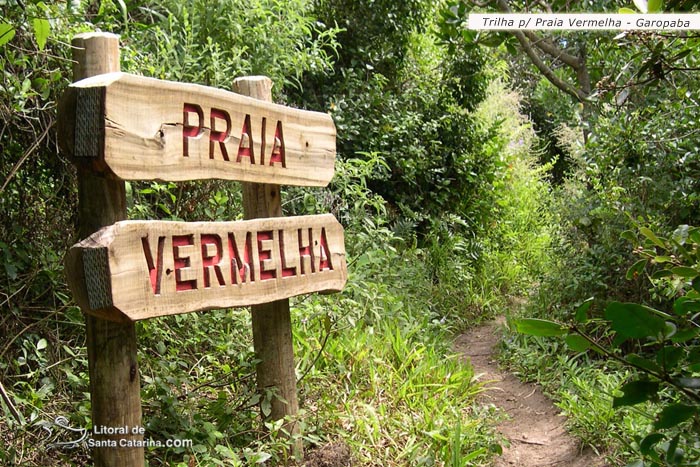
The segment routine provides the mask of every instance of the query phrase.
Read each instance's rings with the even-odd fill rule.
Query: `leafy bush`
[[[643,459],[633,465],[684,465],[699,461],[697,426],[700,421],[700,380],[697,376],[700,366],[700,354],[697,347],[700,325],[697,320],[700,315],[700,230],[685,225],[678,228],[670,238],[659,237],[646,227],[638,229],[645,242],[634,251],[642,257],[629,270],[626,277],[633,278],[643,273],[648,264],[656,265],[649,273],[653,294],[665,299],[675,299],[667,312],[643,304],[612,302],[605,307],[604,318],[588,318],[587,313],[591,300],[586,302],[577,309],[574,322],[565,325],[552,321],[529,318],[516,321],[516,327],[522,333],[543,336],[564,336],[566,344],[574,351],[581,352],[591,349],[633,370],[635,376],[619,388],[621,393],[612,400],[612,408],[629,406],[651,401],[656,402],[661,407],[653,416],[653,429],[652,433],[634,434],[634,441],[625,441]],[[605,332],[601,337],[592,336],[583,325],[590,321]],[[637,240],[629,231],[625,236]]]
[[[326,28],[311,15],[309,3],[303,0],[258,0],[251,2],[228,0],[213,3],[200,0],[186,1],[154,0],[145,4],[135,1],[129,9],[140,20],[122,33],[129,47],[125,57],[125,70],[169,80],[189,82],[230,89],[235,76],[264,75],[273,79],[275,95],[282,95],[287,86],[296,86],[303,72],[312,71],[322,74],[328,71],[338,44],[336,37],[338,30]]]
[[[528,293],[533,283],[538,283],[551,269],[550,248],[554,221],[548,208],[552,200],[549,179],[550,165],[538,165],[536,148],[538,139],[534,132],[530,121],[522,112],[520,95],[508,88],[507,84],[501,81],[493,81],[489,87],[486,98],[477,108],[475,114],[478,122],[489,130],[490,137],[484,145],[484,157],[498,161],[494,174],[489,201],[492,205],[488,225],[483,232],[485,265],[481,275],[489,279],[500,293],[516,295]]]
[[[601,47],[595,35],[589,41],[596,44],[588,61],[598,84],[587,115],[572,105],[563,105],[562,100],[544,80],[538,81],[529,99],[535,122],[544,121],[537,129],[561,151],[568,169],[555,193],[552,208],[558,226],[554,256],[560,262],[556,272],[545,281],[541,297],[548,312],[561,313],[555,307],[567,308],[591,295],[624,301],[643,301],[649,299],[646,288],[638,282],[623,281],[624,273],[634,262],[634,257],[621,240],[620,234],[638,223],[648,224],[656,231],[670,234],[669,227],[681,224],[698,225],[697,147],[693,124],[698,109],[697,76],[693,73],[671,74],[682,69],[697,70],[697,40],[654,34],[631,34]],[[582,125],[589,130],[587,141],[583,142]],[[575,139],[570,128],[578,130],[579,136]]]

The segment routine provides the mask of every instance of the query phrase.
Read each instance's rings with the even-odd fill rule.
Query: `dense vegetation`
[[[181,0],[54,2],[0,0],[1,127],[0,132],[0,336],[0,464],[88,465],[88,449],[48,448],[65,439],[66,430],[46,430],[59,415],[72,427],[89,428],[91,421],[84,320],[64,284],[62,259],[76,239],[77,187],[74,169],[56,147],[56,104],[71,79],[71,37],[82,31],[103,30],[121,34],[122,71],[229,89],[235,76],[265,73],[273,79],[276,102],[331,113],[338,130],[338,159],[334,181],[325,189],[286,188],[283,193],[285,215],[332,212],[345,226],[350,278],[341,294],[300,297],[292,301],[303,440],[308,451],[329,442],[347,444],[357,465],[486,465],[502,449],[493,429],[496,416],[473,402],[481,387],[468,364],[460,361],[449,349],[454,333],[510,308],[511,297],[529,297],[524,319],[513,319],[513,327],[536,336],[507,335],[502,359],[524,376],[543,382],[570,418],[570,428],[587,444],[607,453],[615,464],[638,460],[638,465],[685,465],[698,461],[698,290],[698,193],[699,35],[693,34],[583,32],[546,38],[468,32],[462,22],[477,2],[362,0]],[[145,427],[149,437],[193,439],[193,447],[148,450],[148,465],[275,465],[287,462],[288,442],[277,423],[260,424],[271,395],[257,393],[249,311],[244,309],[181,315],[141,322],[138,331]],[[240,187],[235,182],[127,183],[129,217],[135,219],[230,220],[242,218]],[[546,58],[550,74],[531,64],[526,48]],[[586,8],[610,12],[624,5],[602,0]],[[526,2],[498,0],[492,8],[521,10]],[[665,8],[688,12],[692,2],[674,1]],[[571,2],[555,1],[550,5],[556,12]]]
[[[612,452],[615,464],[631,458],[630,465],[694,465],[698,460],[698,342],[696,233],[692,225],[698,225],[698,138],[697,134],[698,86],[698,34],[620,33],[498,33],[479,36],[464,30],[458,39],[472,47],[497,45],[517,54],[511,60],[512,70],[525,70],[520,88],[526,99],[524,103],[541,139],[543,161],[554,162],[550,211],[553,216],[552,261],[525,314],[530,318],[513,321],[516,328],[535,337],[518,337],[509,342],[503,358],[526,376],[545,383],[571,417],[571,428],[589,444]],[[695,11],[694,2],[640,2],[633,2],[642,12]],[[465,2],[457,3],[447,12],[444,31],[456,38],[454,24],[464,17]],[[493,1],[481,6],[499,11],[522,10],[525,2]],[[588,3],[591,11],[607,11],[624,5],[604,1]],[[568,3],[555,1],[536,8],[567,11]],[[565,337],[561,341],[544,338],[557,335]],[[560,363],[550,371],[552,357]]]

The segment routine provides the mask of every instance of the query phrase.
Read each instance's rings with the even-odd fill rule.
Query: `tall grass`
[[[482,417],[474,403],[481,386],[475,382],[472,368],[450,349],[450,323],[456,325],[443,306],[459,278],[452,275],[453,284],[436,282],[427,264],[428,252],[403,245],[391,231],[378,224],[365,225],[367,235],[358,235],[355,240],[372,245],[361,245],[355,260],[351,259],[351,273],[347,288],[341,295],[315,297],[297,303],[297,322],[294,339],[299,351],[299,371],[306,375],[300,387],[303,406],[307,408],[307,423],[314,421],[308,428],[323,440],[340,439],[350,445],[358,465],[366,466],[477,465],[484,463],[501,448],[493,441],[489,420]]]
[[[356,454],[359,465],[396,466],[444,465],[474,465],[465,463],[468,458],[473,462],[485,461],[497,447],[491,442],[487,424],[476,416],[473,407],[474,399],[481,389],[476,382],[471,368],[450,351],[447,336],[436,330],[436,325],[424,317],[405,315],[403,320],[387,318],[373,325],[363,324],[342,330],[326,344],[321,357],[308,375],[303,387],[304,405],[314,409],[316,417],[320,418],[318,429],[348,443]],[[299,327],[294,340],[311,349],[320,346],[312,325]]]

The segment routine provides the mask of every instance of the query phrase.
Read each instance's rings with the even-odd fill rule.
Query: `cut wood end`
[[[69,88],[82,88],[101,87],[108,86],[121,79],[128,75],[122,72],[112,72],[94,76],[80,80],[71,84]]]
[[[95,38],[113,38],[118,40],[120,36],[116,34],[108,32],[101,32],[88,32],[76,34],[73,38],[73,40],[87,40]]]
[[[108,228],[104,228],[70,248],[65,260],[65,269],[68,283],[76,302],[84,313],[114,322],[125,323],[132,321],[129,317],[113,306],[111,286],[109,279],[108,244],[113,240],[113,232]]]
[[[252,76],[238,77],[234,79],[234,83],[241,82],[268,82],[272,83],[272,81],[269,77],[262,75],[255,75],[257,76]]]

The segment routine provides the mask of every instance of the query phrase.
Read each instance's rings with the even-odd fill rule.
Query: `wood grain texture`
[[[299,406],[297,392],[290,308],[289,299],[284,299],[251,307],[254,350],[259,362],[256,366],[257,387],[263,397],[269,391],[274,391],[269,414],[262,413],[264,419],[279,420],[286,420],[283,427],[292,439],[292,454],[298,459],[303,458],[303,446],[300,425],[297,421]],[[283,216],[279,186],[261,183],[243,183],[243,195],[244,215],[246,219],[277,217]],[[267,102],[271,101],[272,80],[264,76],[253,76],[234,79],[233,88],[237,93]]]
[[[213,309],[260,304],[311,292],[342,290],[347,278],[343,228],[331,214],[228,222],[123,221],[102,229],[71,248],[66,263],[70,286],[78,302],[86,312],[118,321],[134,321],[161,316]]]
[[[87,347],[93,427],[138,427],[142,425],[142,420],[136,334],[134,322],[116,323],[103,319],[99,316],[86,315]],[[79,220],[78,231],[79,238],[84,238],[101,228],[126,218],[126,203],[124,182],[95,176],[92,171],[84,167],[78,167]],[[117,35],[103,33],[88,33],[75,36],[73,40],[74,81],[95,75],[119,71],[119,40]],[[93,464],[98,467],[144,467],[144,448],[117,448],[101,446],[92,448]],[[130,441],[141,441],[144,436],[132,434],[119,436],[95,435],[94,440],[103,443],[111,441],[118,443],[118,438]],[[82,298],[88,296],[84,290],[74,297],[86,312]]]
[[[213,178],[283,185],[326,186],[334,174],[336,130],[331,117],[323,113],[295,109],[208,87],[166,81],[120,73],[113,73],[83,80],[71,86],[62,100],[59,112],[62,134],[61,148],[80,164],[85,164],[123,180],[149,180],[178,181]],[[92,139],[83,137],[89,133]]]

